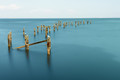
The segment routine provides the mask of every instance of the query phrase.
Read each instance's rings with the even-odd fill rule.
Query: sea
[[[26,18],[10,19],[4,18],[6,19],[0,19],[0,80],[120,80],[120,18]],[[39,27],[39,31],[37,34],[37,26],[42,26],[40,25],[51,26],[51,32],[47,34],[51,37],[51,52],[50,57],[47,53],[47,49],[46,42],[39,44],[33,45],[29,47],[29,52],[25,52],[25,48],[18,49],[20,50],[14,48],[17,47],[25,45],[25,41],[23,35],[23,28],[25,28],[25,32],[29,37],[29,43],[32,43],[44,40],[46,40],[45,35],[45,31],[41,31]],[[8,35],[11,30],[12,34],[12,46],[10,50],[8,47]],[[63,21],[61,26],[59,26],[58,30],[53,31],[53,25],[59,21]],[[75,21],[82,21],[85,20],[85,24],[82,24],[75,26]],[[68,22],[68,25],[64,28],[63,29],[63,24],[64,22]],[[87,19],[90,22],[91,19],[92,24],[87,24]],[[36,30],[36,36],[34,36],[34,27]],[[73,22],[73,26],[69,24],[69,22]]]

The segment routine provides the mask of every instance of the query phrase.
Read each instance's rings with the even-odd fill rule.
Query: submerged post
[[[42,31],[42,24],[41,26],[41,33]]]

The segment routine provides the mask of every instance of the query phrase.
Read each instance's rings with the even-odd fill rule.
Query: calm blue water
[[[45,31],[41,32],[41,30],[34,38],[34,33],[33,29],[38,25],[45,24],[43,25],[49,26],[47,25],[53,26],[54,23],[58,22],[58,20],[62,20],[62,22],[68,21],[79,21],[84,19],[81,19],[0,19],[0,80],[120,80],[120,19],[114,19],[110,18],[108,19],[85,19],[86,20],[92,20],[92,25],[88,24],[77,26],[78,27],[72,26],[68,26],[64,29],[63,30],[63,26],[59,27],[59,30],[54,33],[52,27],[50,35],[52,42],[52,46],[51,55],[47,57],[47,48],[45,45],[46,43],[39,44],[31,46],[30,47],[29,53],[26,53],[24,48],[23,48],[19,50],[11,50],[9,54],[7,39],[7,36],[10,31],[12,31],[12,37],[13,41],[12,48],[24,45],[24,40],[22,31],[24,26],[25,27],[25,31],[29,36],[29,43],[37,42],[38,41],[45,40]]]

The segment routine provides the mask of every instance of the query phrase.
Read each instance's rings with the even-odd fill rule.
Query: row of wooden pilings
[[[42,26],[37,26],[37,33],[39,33],[39,27],[42,33],[42,31],[45,31],[45,38],[47,38],[46,43],[47,41],[47,51],[48,55],[50,55],[51,47],[51,39],[49,35],[48,37],[48,30],[50,34],[51,30],[51,26],[40,25]],[[25,30],[25,28],[23,28],[23,35],[25,39],[25,50],[28,51],[29,51],[29,45],[30,47],[29,41],[29,37],[30,36],[26,35]],[[12,45],[12,33],[11,31],[8,35],[8,47],[10,48]],[[59,26],[62,26],[62,21],[58,21],[58,23],[55,23],[53,26],[53,31],[55,32],[56,27],[58,31]],[[73,21],[71,22],[65,22],[63,24],[63,28],[65,28],[68,24],[69,23],[69,27],[70,25],[73,26]],[[76,26],[83,23],[84,24],[85,24],[85,20],[81,21],[75,21],[75,26]],[[90,21],[87,20],[87,24],[91,23],[90,24],[92,23],[90,19]],[[36,31],[34,27],[34,36],[36,36]]]

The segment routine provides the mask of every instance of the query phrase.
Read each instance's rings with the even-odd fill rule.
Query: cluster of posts
[[[46,40],[41,41],[29,44],[29,37],[30,36],[26,35],[25,30],[25,28],[23,28],[23,36],[25,39],[25,45],[23,46],[21,46],[14,49],[19,49],[25,47],[25,50],[28,51],[29,51],[29,46],[44,42],[47,42],[47,54],[50,55],[51,49],[51,39],[49,35],[48,36],[48,31],[50,34],[51,30],[51,26],[40,25],[42,26],[37,26],[37,33],[39,33],[39,27],[42,33],[43,29],[45,32],[45,36]],[[12,44],[12,33],[11,31],[8,35],[8,47],[10,48]],[[56,27],[58,32],[59,25],[60,26],[62,26],[62,21],[58,21],[58,23],[55,23],[53,26],[53,31],[55,32]],[[73,21],[71,22],[65,22],[63,24],[63,28],[65,28],[68,24],[69,23],[69,27],[70,25],[73,26]],[[85,20],[81,21],[75,21],[75,26],[82,24],[82,23],[85,24]],[[36,30],[34,27],[34,36],[36,36]],[[90,24],[92,23],[90,19],[90,21],[87,20],[87,24],[91,23]]]

